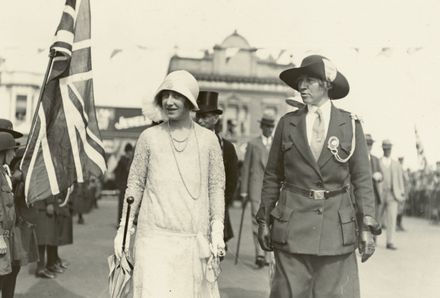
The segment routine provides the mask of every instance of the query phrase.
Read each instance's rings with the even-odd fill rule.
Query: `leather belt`
[[[284,188],[295,193],[303,195],[311,199],[316,200],[324,200],[343,193],[348,191],[349,187],[349,185],[343,186],[342,188],[335,190],[307,190],[296,186],[285,182],[283,185],[283,189]]]

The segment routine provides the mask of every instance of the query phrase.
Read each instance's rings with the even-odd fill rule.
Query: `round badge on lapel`
[[[337,149],[339,145],[339,143],[340,143],[338,138],[335,136],[331,136],[328,141],[328,148],[332,151],[336,151],[337,153]]]

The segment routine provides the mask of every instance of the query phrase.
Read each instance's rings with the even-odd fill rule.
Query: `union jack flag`
[[[43,85],[39,104],[35,113],[26,148],[21,164],[21,168],[25,177],[25,188],[26,200],[28,204],[50,197],[66,190],[75,182],[80,183],[87,181],[91,175],[98,177],[106,171],[105,153],[97,122],[93,93],[91,54],[90,7],[89,0],[67,0],[53,43],[50,47],[52,59],[47,71],[46,80]]]

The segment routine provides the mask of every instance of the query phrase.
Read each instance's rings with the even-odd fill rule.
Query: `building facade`
[[[203,58],[193,58],[174,55],[170,60],[168,72],[183,69],[192,73],[199,82],[200,90],[219,91],[219,105],[223,109],[222,124],[222,133],[236,143],[241,144],[260,133],[258,121],[267,109],[275,114],[277,119],[283,115],[289,108],[285,102],[286,98],[295,96],[295,92],[284,84],[279,78],[280,72],[294,66],[290,64],[277,64],[273,58],[262,59],[257,56],[257,48],[252,47],[245,38],[235,31],[220,44],[213,47],[213,51],[205,51]]]
[[[40,88],[43,78],[42,74],[24,71],[12,71],[2,70],[0,65],[0,99],[1,103],[0,114],[0,118],[5,118],[10,120],[13,124],[15,129],[26,134],[27,134],[30,128],[34,111],[36,107],[38,100]]]

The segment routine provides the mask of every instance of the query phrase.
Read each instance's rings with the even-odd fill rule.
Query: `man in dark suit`
[[[124,155],[121,156],[115,169],[114,168],[115,181],[117,186],[119,190],[118,211],[118,218],[117,225],[119,225],[121,218],[122,214],[123,202],[125,195],[125,191],[127,187],[127,181],[131,163],[133,156],[133,146],[129,143],[127,143],[124,148]]]
[[[225,206],[224,229],[224,239],[225,243],[233,237],[233,232],[228,209],[231,205],[233,200],[233,195],[236,187],[238,176],[238,158],[233,144],[216,133],[220,145],[222,149],[225,172]],[[218,93],[210,91],[200,91],[197,99],[197,103],[200,109],[196,113],[196,121],[204,127],[214,132],[217,124],[218,124],[220,115],[222,114],[222,110],[218,108]]]
[[[355,298],[360,296],[357,263],[355,250],[359,243],[362,261],[366,261],[374,252],[375,246],[372,232],[378,233],[378,226],[374,218],[375,211],[373,187],[367,148],[361,124],[356,116],[335,107],[330,101],[345,97],[349,91],[348,81],[327,58],[317,55],[305,57],[300,67],[289,69],[280,74],[280,78],[291,87],[299,91],[306,107],[287,114],[281,118],[276,128],[264,178],[261,205],[257,216],[259,224],[259,241],[264,250],[274,250],[276,263],[270,298],[294,298],[301,297],[312,298],[344,297]],[[357,234],[356,213],[361,214],[362,221],[358,223],[361,233]],[[350,195],[351,191],[354,195],[354,203]]]
[[[383,175],[382,170],[380,166],[380,162],[379,158],[371,154],[371,152],[374,142],[374,140],[371,135],[367,133],[365,136],[369,154],[369,158],[371,167],[371,171],[373,180],[373,187],[375,199],[375,205],[376,207],[375,216],[379,221],[379,207],[382,201],[382,186],[381,182],[383,181]]]
[[[247,145],[245,156],[242,167],[240,193],[243,201],[249,198],[251,205],[252,227],[255,249],[255,263],[259,269],[269,264],[264,250],[259,246],[257,234],[258,232],[258,224],[256,219],[256,215],[261,201],[261,191],[263,183],[264,173],[268,158],[269,152],[272,142],[272,135],[275,124],[275,116],[269,113],[265,113],[260,121],[261,135],[251,140]]]

